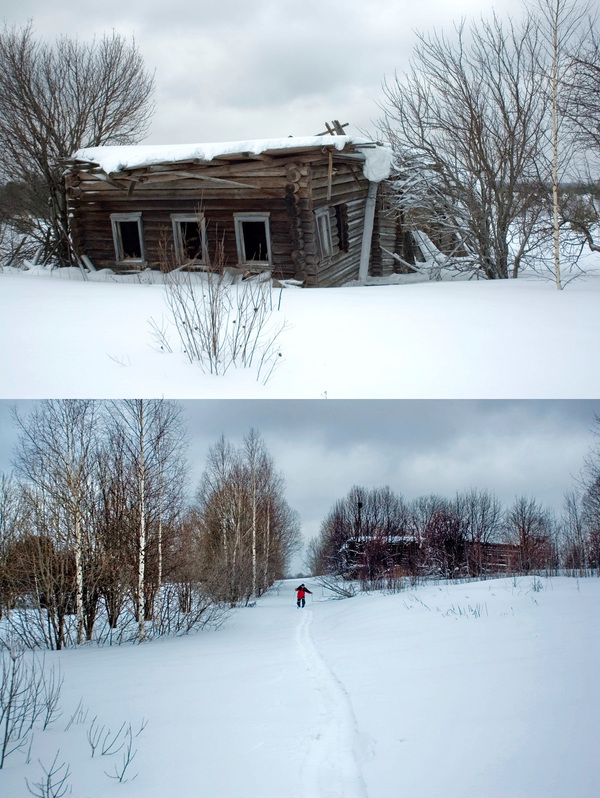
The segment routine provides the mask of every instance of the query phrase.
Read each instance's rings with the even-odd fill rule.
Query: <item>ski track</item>
[[[315,690],[319,709],[316,724],[316,730],[310,741],[310,746],[302,772],[303,794],[310,798],[369,798],[357,758],[359,743],[357,724],[347,692],[318,651],[311,637],[310,628],[313,617],[312,609],[304,610],[296,631],[296,642]]]

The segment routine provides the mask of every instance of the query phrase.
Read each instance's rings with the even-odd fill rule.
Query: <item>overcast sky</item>
[[[524,4],[519,0],[345,0],[256,0],[247,3],[240,0],[160,0],[102,0],[56,0],[50,3],[39,0],[0,0],[0,18],[10,25],[21,25],[32,19],[37,33],[47,39],[63,33],[87,40],[113,30],[128,37],[134,36],[150,71],[155,71],[157,86],[157,110],[147,143],[190,143],[315,134],[324,130],[324,122],[333,119],[351,123],[348,132],[374,132],[371,122],[381,115],[375,101],[381,99],[382,78],[405,69],[414,44],[414,30],[426,31],[434,25],[449,28],[462,17],[470,19],[497,13],[519,15]]]
[[[472,488],[492,490],[507,505],[520,495],[533,496],[560,514],[564,492],[572,489],[585,457],[595,440],[592,430],[595,415],[600,415],[600,401],[338,401],[326,400],[304,401],[181,401],[188,430],[189,452],[194,486],[202,473],[208,448],[223,434],[237,446],[252,426],[260,431],[277,467],[286,479],[288,503],[300,513],[305,541],[316,535],[322,520],[335,501],[345,496],[354,484],[370,487],[388,485],[408,499],[434,492],[451,498],[456,492]],[[10,411],[12,403],[0,400],[0,471],[9,471],[16,434]],[[26,414],[33,403],[19,403],[21,411]]]

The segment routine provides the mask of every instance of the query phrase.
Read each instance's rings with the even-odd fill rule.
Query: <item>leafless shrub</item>
[[[207,373],[223,376],[231,367],[256,368],[257,380],[264,384],[268,381],[282,356],[279,343],[281,335],[287,326],[285,322],[279,325],[270,323],[273,309],[271,280],[260,275],[247,281],[234,282],[224,269],[224,257],[220,246],[210,271],[198,274],[176,269],[165,273],[165,297],[170,316],[169,322],[175,329],[183,352],[191,363],[197,363]],[[155,341],[160,349],[170,351],[168,328],[163,321],[160,325],[150,319]]]
[[[161,591],[161,599],[151,626],[148,631],[148,637],[171,636],[185,635],[209,626],[213,627],[220,626],[229,614],[229,610],[224,605],[214,602],[203,589],[201,585],[189,582],[181,582],[164,585]]]
[[[41,780],[30,785],[29,781],[25,779],[28,791],[37,798],[62,798],[69,790],[69,785],[67,780],[70,775],[69,765],[64,762],[59,765],[57,764],[60,751],[57,751],[53,761],[49,768],[45,767],[39,759],[38,761],[44,774]]]
[[[170,342],[169,335],[168,322],[162,317],[159,324],[152,316],[148,321],[156,347],[155,348],[159,351],[171,353],[173,352]]]
[[[483,614],[488,615],[487,603],[482,604],[478,602],[473,606],[469,604],[466,607],[458,605],[452,605],[447,611],[443,612],[440,610],[444,616],[449,617],[451,616],[459,618],[480,618]]]
[[[330,591],[330,598],[337,599],[344,599],[354,597],[357,593],[357,588],[353,582],[345,582],[341,577],[331,576],[321,576],[316,578],[317,583],[326,590]]]
[[[97,715],[93,719],[87,732],[87,739],[92,751],[91,755],[94,759],[95,752],[102,738],[106,726],[100,726],[97,722]]]
[[[11,754],[27,747],[35,723],[41,718],[44,730],[59,716],[58,703],[62,686],[62,680],[52,668],[48,677],[44,672],[44,661],[33,658],[26,660],[23,650],[5,649],[0,652],[0,770],[4,765],[7,757]]]
[[[147,721],[143,720],[137,733],[134,734],[131,723],[123,724],[118,733],[110,738],[108,748],[102,751],[103,755],[113,755],[122,751],[122,759],[120,765],[115,765],[112,773],[104,771],[109,778],[114,779],[122,783],[135,779],[138,774],[131,776],[125,777],[137,753],[137,749],[134,748],[134,738],[137,738],[146,727]],[[111,735],[109,731],[107,738]]]
[[[73,724],[80,724],[86,722],[89,709],[84,709],[81,698],[75,710],[71,716],[65,728],[65,732],[69,730]]]

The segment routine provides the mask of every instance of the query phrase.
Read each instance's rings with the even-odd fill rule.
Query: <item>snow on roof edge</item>
[[[172,145],[142,145],[94,147],[81,149],[74,153],[72,158],[97,163],[106,174],[162,163],[198,160],[209,162],[220,156],[242,153],[249,153],[259,155],[267,151],[282,151],[287,149],[310,148],[329,146],[342,151],[348,143],[354,145],[365,158],[365,162],[363,170],[367,179],[377,182],[389,176],[393,154],[390,149],[363,137],[349,136],[312,136],[310,137],[293,137],[227,142]]]

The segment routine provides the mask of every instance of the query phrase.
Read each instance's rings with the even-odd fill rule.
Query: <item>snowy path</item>
[[[57,753],[70,766],[72,795],[87,798],[392,798],[411,795],[427,798],[595,798],[600,795],[597,761],[600,736],[600,646],[597,629],[600,612],[600,579],[552,578],[533,590],[531,576],[456,585],[431,585],[395,595],[367,594],[345,601],[318,600],[297,611],[292,580],[279,584],[252,607],[240,608],[218,631],[130,646],[87,647],[47,653],[46,665],[57,664],[64,678],[59,721],[35,735],[30,763],[16,753],[0,772],[0,796],[26,796],[25,777],[37,782],[42,773],[38,759],[48,767]],[[87,736],[92,718],[114,730],[129,721],[137,728],[145,718],[148,724],[137,739],[130,781],[121,784],[107,777],[121,757],[92,756]],[[88,718],[64,728],[81,700]],[[465,612],[476,605],[486,609],[479,614]]]
[[[317,695],[319,711],[316,721],[316,729],[302,773],[303,794],[315,798],[367,798],[367,792],[357,759],[358,733],[356,721],[349,696],[342,685],[317,650],[312,639],[310,629],[314,617],[311,609],[303,611],[296,632],[297,645]]]

